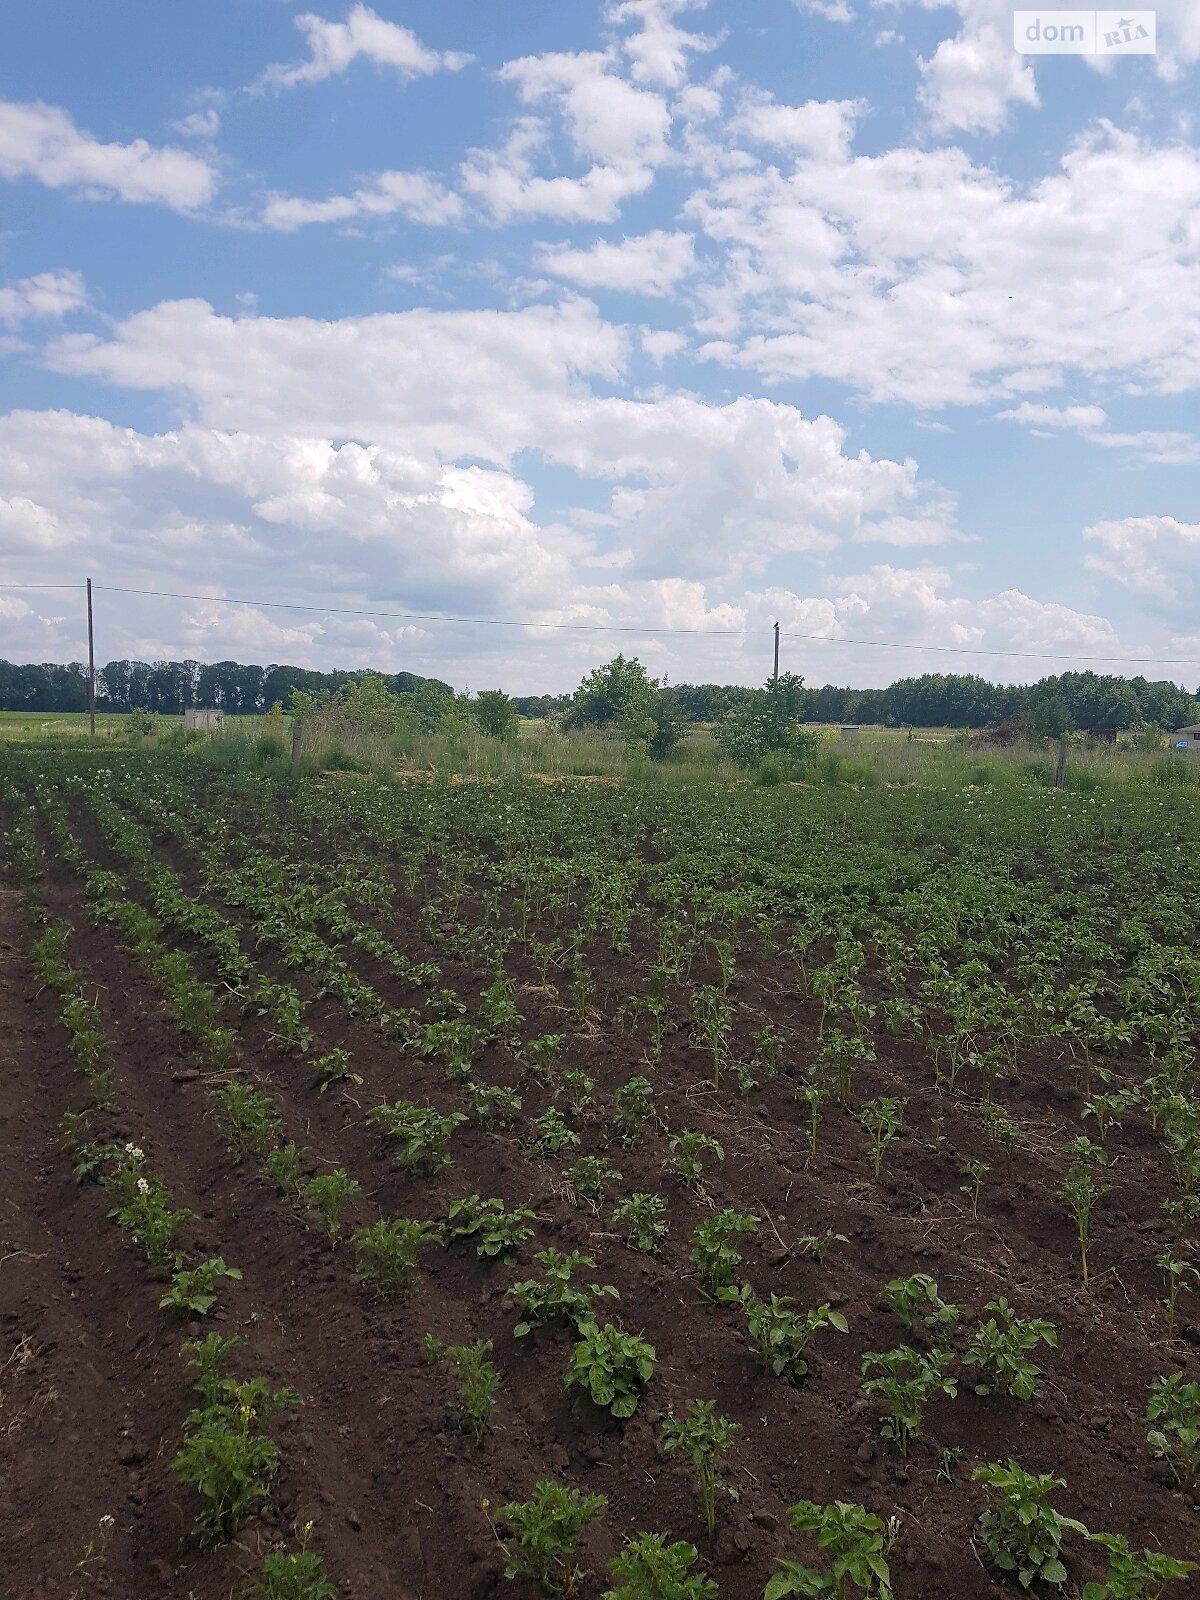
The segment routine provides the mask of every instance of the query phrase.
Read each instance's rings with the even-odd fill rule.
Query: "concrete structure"
[[[220,709],[202,708],[192,708],[184,711],[184,729],[190,731],[195,730],[207,732],[219,731],[223,730],[223,713]]]
[[[841,741],[845,743],[857,743],[861,730],[861,725],[841,725],[839,729]]]

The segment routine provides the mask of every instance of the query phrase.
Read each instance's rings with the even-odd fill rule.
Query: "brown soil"
[[[630,1151],[613,1144],[596,1109],[585,1117],[583,1153],[606,1152],[632,1189],[664,1193],[672,1232],[660,1256],[633,1254],[591,1208],[572,1205],[560,1175],[574,1154],[542,1160],[517,1136],[466,1126],[454,1137],[454,1164],[432,1181],[403,1172],[363,1117],[383,1097],[458,1108],[439,1068],[404,1054],[244,939],[264,970],[302,990],[321,1049],[344,1044],[362,1083],[318,1095],[307,1063],[277,1050],[255,1018],[241,1022],[246,1071],[270,1091],[313,1172],[344,1164],[365,1192],[350,1225],[377,1215],[443,1218],[452,1199],[472,1191],[535,1207],[540,1222],[515,1271],[481,1262],[463,1243],[427,1252],[413,1299],[391,1311],[373,1303],[349,1268],[250,1167],[233,1164],[185,1046],[131,959],[93,928],[72,875],[52,868],[51,908],[77,929],[70,953],[112,1036],[119,1116],[95,1119],[99,1134],[137,1141],[196,1220],[187,1244],[239,1266],[216,1325],[247,1340],[236,1367],[297,1388],[306,1406],[277,1430],[284,1456],[272,1506],[227,1550],[200,1552],[189,1532],[196,1506],[168,1470],[193,1394],[177,1348],[189,1331],[156,1307],[162,1288],[106,1215],[103,1191],[74,1183],[55,1129],[84,1096],[50,997],[35,992],[18,896],[0,892],[0,1098],[10,1151],[0,1241],[0,1592],[15,1597],[224,1600],[295,1525],[306,1523],[343,1600],[530,1600],[532,1588],[508,1583],[480,1504],[522,1497],[549,1475],[609,1498],[583,1545],[586,1565],[601,1574],[624,1535],[650,1529],[694,1541],[724,1600],[758,1600],[779,1555],[812,1561],[815,1550],[787,1529],[786,1507],[798,1498],[852,1500],[900,1517],[904,1528],[892,1561],[897,1600],[977,1600],[1013,1592],[989,1573],[974,1524],[982,1503],[970,1468],[1009,1457],[1068,1480],[1055,1503],[1090,1526],[1184,1557],[1200,1546],[1195,1492],[1179,1492],[1147,1455],[1143,1415],[1148,1381],[1181,1365],[1194,1376],[1200,1329],[1185,1302],[1178,1342],[1164,1345],[1157,1254],[1168,1246],[1158,1207],[1168,1188],[1159,1145],[1137,1115],[1127,1121],[1094,1226],[1092,1292],[1079,1286],[1072,1227],[1057,1196],[1063,1140],[1078,1132],[1079,1096],[1067,1067],[1052,1053],[1025,1062],[1002,1096],[1027,1141],[1006,1175],[961,1101],[940,1101],[916,1047],[881,1036],[878,1063],[856,1075],[855,1096],[906,1094],[905,1130],[873,1182],[860,1127],[832,1111],[811,1163],[794,1096],[783,1079],[740,1099],[705,1085],[706,1056],[676,1032],[656,1066],[608,1021],[647,957],[591,946],[597,1013],[584,1028],[518,959],[526,1036],[567,1031],[566,1061],[594,1077],[599,1107],[636,1071],[651,1077],[666,1121],[715,1134],[727,1154],[695,1195],[660,1175],[665,1133]],[[1037,1353],[1045,1393],[1028,1404],[975,1396],[967,1368],[958,1399],[932,1404],[906,1467],[884,1441],[860,1386],[861,1355],[905,1342],[878,1295],[889,1278],[919,1269],[935,1274],[944,1297],[968,1306],[957,1348],[986,1300],[1005,1293],[1023,1314],[1052,1318],[1061,1347]],[[613,1316],[656,1346],[659,1364],[637,1415],[622,1426],[562,1384],[570,1342],[555,1330],[517,1341],[505,1289],[546,1245],[587,1248],[622,1296]],[[725,1205],[758,1214],[763,1226],[744,1247],[744,1275],[760,1289],[841,1308],[851,1333],[818,1335],[806,1385],[794,1389],[754,1367],[736,1314],[702,1297],[688,1255],[695,1222]],[[715,1540],[705,1539],[689,1467],[655,1449],[656,1418],[692,1397],[710,1398],[739,1425]],[[455,1423],[448,1374],[420,1361],[419,1340],[431,1330],[450,1343],[491,1338],[502,1382],[491,1433],[474,1447]],[[811,1058],[817,1007],[798,998],[782,961],[744,950],[740,1058],[752,1028],[769,1017],[789,1039],[788,1060]],[[400,949],[427,959],[416,914],[402,898],[384,930]],[[976,1222],[960,1194],[960,1164],[975,1155],[992,1163]],[[75,1570],[104,1512],[117,1521],[104,1572]],[[829,1226],[850,1237],[819,1267],[797,1243]],[[418,997],[358,955],[354,965],[395,1006]],[[481,977],[439,955],[445,981],[473,1005]],[[1070,1595],[1103,1569],[1092,1552],[1072,1546]],[[517,1082],[513,1062],[491,1049],[480,1066],[488,1081]],[[174,845],[162,850],[196,894],[200,878]],[[542,1090],[522,1084],[527,1117],[550,1103]],[[937,1475],[948,1447],[963,1451],[950,1483]],[[87,833],[87,850],[110,867],[97,834]],[[605,1585],[592,1576],[581,1593],[594,1600]]]

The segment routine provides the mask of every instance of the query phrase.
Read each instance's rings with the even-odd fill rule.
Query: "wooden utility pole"
[[[773,686],[777,688],[779,675],[780,631],[780,625],[777,620],[774,625],[774,649]]]
[[[1059,741],[1055,778],[1055,790],[1065,790],[1065,785],[1067,762],[1067,743],[1065,739]]]
[[[92,581],[89,576],[86,581],[89,671],[88,672],[89,730],[90,737],[94,740],[96,735],[96,684],[95,673]]]

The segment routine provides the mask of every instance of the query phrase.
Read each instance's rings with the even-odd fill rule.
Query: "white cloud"
[[[1200,591],[1200,523],[1184,523],[1169,515],[1149,515],[1097,522],[1085,529],[1084,538],[1093,548],[1086,557],[1086,565],[1123,586],[1137,598],[1163,611],[1193,614]]]
[[[1127,451],[1146,462],[1167,465],[1193,464],[1200,461],[1200,437],[1181,431],[1158,430],[1118,431],[1108,427],[1109,414],[1100,406],[1070,406],[1061,408],[1024,402],[1019,407],[997,413],[999,418],[1026,424],[1036,431],[1067,430],[1079,433],[1090,443],[1112,449]]]
[[[49,187],[70,189],[89,199],[120,199],[128,202],[161,204],[180,211],[191,211],[206,204],[216,189],[218,175],[212,165],[194,154],[170,147],[154,148],[141,138],[127,143],[104,143],[77,129],[65,110],[39,102],[20,103],[0,101],[0,176],[11,179],[28,176]]]
[[[660,330],[644,328],[638,331],[641,346],[646,355],[657,365],[661,367],[665,360],[682,352],[688,345],[687,335],[675,330]]]
[[[935,131],[961,130],[973,133],[997,133],[1007,124],[1010,105],[1016,103],[1035,108],[1040,105],[1033,68],[1014,51],[1011,34],[990,23],[968,22],[957,36],[940,42],[931,58],[919,60],[923,83],[918,97],[929,113]]]
[[[88,305],[87,289],[81,274],[71,269],[59,269],[33,275],[7,287],[0,287],[0,321],[11,327],[34,318],[59,318]]]
[[[305,61],[289,65],[277,64],[267,68],[259,84],[286,87],[312,84],[345,72],[355,60],[361,57],[394,70],[403,80],[461,69],[474,58],[459,52],[440,52],[425,45],[410,29],[383,19],[364,4],[352,5],[344,23],[332,22],[310,12],[295,16],[295,26],[306,36],[310,57]]]
[[[538,264],[543,271],[586,288],[602,288],[654,296],[671,296],[681,281],[696,270],[693,236],[687,233],[654,230],[644,235],[624,238],[620,242],[600,241],[585,249],[561,245],[541,245],[538,251]]]
[[[753,141],[834,161],[845,161],[854,136],[856,121],[867,108],[862,100],[810,101],[798,106],[780,104],[770,95],[753,93],[746,95],[739,113],[732,123],[732,131]]]
[[[1200,151],[1176,144],[1157,145],[1102,123],[1070,145],[1057,172],[1021,187],[955,149],[899,149],[837,161],[801,159],[787,176],[772,168],[732,173],[694,194],[684,209],[725,252],[725,272],[702,289],[709,357],[757,371],[767,382],[825,376],[878,399],[900,399],[923,408],[1047,391],[1075,373],[1166,394],[1185,392],[1200,380]]]
[[[214,107],[210,106],[191,113],[175,121],[172,125],[174,129],[188,137],[210,140],[215,138],[221,127],[221,115]]]
[[[446,226],[458,222],[463,214],[463,204],[459,196],[447,190],[439,181],[421,173],[397,171],[379,172],[351,194],[316,200],[281,194],[270,194],[263,208],[262,220],[266,227],[279,231],[292,231],[307,224],[349,221],[358,218],[375,218],[400,214],[412,221],[433,226]]]
[[[678,27],[674,18],[686,12],[705,8],[708,0],[617,0],[608,7],[607,18],[612,24],[639,23],[639,30],[621,41],[621,49],[631,63],[630,72],[635,82],[656,84],[668,88],[681,88],[687,80],[689,55],[712,50],[716,40]]]
[[[523,105],[544,109],[560,120],[573,156],[590,166],[580,175],[538,172],[537,161],[550,161],[552,125],[543,114],[520,117],[501,148],[470,150],[459,171],[462,190],[478,199],[498,223],[540,215],[566,221],[614,221],[625,201],[651,187],[657,169],[668,157],[671,113],[663,96],[629,82],[619,74],[615,53],[594,51],[525,57],[505,63],[497,76],[515,87]]]
[[[840,23],[848,23],[854,20],[855,13],[847,0],[794,0],[794,4],[800,11],[823,18],[828,21]]]

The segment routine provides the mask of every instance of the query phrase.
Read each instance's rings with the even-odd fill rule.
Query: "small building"
[[[183,724],[186,731],[214,732],[223,730],[223,711],[211,708],[191,708],[184,711]]]
[[[1173,738],[1174,749],[1200,754],[1200,723],[1176,729]]]
[[[861,725],[840,725],[839,730],[841,742],[846,743],[857,743],[861,730]]]

